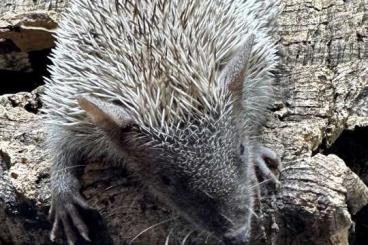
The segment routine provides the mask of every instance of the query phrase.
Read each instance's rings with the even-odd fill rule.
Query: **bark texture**
[[[265,129],[264,142],[277,151],[282,158],[283,168],[281,177],[282,187],[276,192],[272,186],[263,185],[263,197],[253,226],[255,231],[252,244],[296,245],[303,244],[327,244],[340,245],[365,243],[355,236],[352,219],[356,213],[368,204],[368,154],[364,150],[368,145],[367,141],[360,141],[351,148],[351,139],[344,136],[358,130],[362,136],[368,133],[368,79],[366,67],[368,67],[368,2],[364,0],[283,0],[284,11],[280,19],[280,53],[282,60],[279,79],[280,97],[274,108],[274,112]],[[42,145],[45,137],[42,127],[40,110],[42,103],[37,95],[43,91],[41,87],[30,93],[25,92],[0,96],[0,244],[49,244],[48,235],[50,228],[47,218],[50,196],[48,171],[50,164]],[[218,244],[217,240],[208,235],[196,232],[167,207],[148,194],[126,170],[109,166],[102,166],[98,163],[89,163],[83,174],[83,193],[96,210],[84,213],[90,225],[93,244],[164,244],[167,239],[170,244],[179,244],[188,235],[187,244]],[[7,0],[0,3],[0,69],[20,71],[32,66],[26,62],[29,52],[52,47],[54,41],[51,36],[61,12],[66,7],[67,1],[45,1]]]

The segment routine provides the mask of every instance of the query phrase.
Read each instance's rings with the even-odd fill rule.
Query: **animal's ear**
[[[116,137],[118,132],[129,130],[135,123],[127,114],[124,109],[118,106],[111,103],[107,103],[103,101],[94,98],[88,97],[79,97],[78,102],[80,106],[87,114],[96,125],[111,136]]]
[[[251,34],[236,52],[229,62],[227,63],[222,72],[220,78],[220,83],[224,88],[224,89],[229,91],[234,98],[236,104],[235,107],[241,106],[240,102],[242,97],[244,82],[246,78],[248,72],[248,68],[250,60],[255,37],[254,34]]]

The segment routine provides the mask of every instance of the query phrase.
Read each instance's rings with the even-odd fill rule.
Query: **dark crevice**
[[[10,217],[18,218],[23,221],[22,225],[30,232],[40,229],[51,229],[50,225],[45,216],[44,213],[38,212],[40,211],[37,207],[34,201],[29,200],[24,196],[18,193],[16,194],[17,198],[16,202],[7,202],[4,212]]]
[[[2,86],[0,88],[0,94],[11,94],[19,92],[31,91],[35,88],[37,87],[36,77],[30,72],[0,70],[0,74]]]
[[[363,42],[364,40],[364,38],[362,34],[358,33],[356,33],[358,43],[359,42]]]
[[[39,111],[41,107],[42,109],[42,103],[38,94],[37,93],[35,100],[32,100],[28,101],[28,102],[24,107],[25,110],[31,113],[37,114]]]
[[[353,216],[353,219],[356,225],[355,226],[355,231],[350,233],[351,234],[349,240],[350,240],[349,244],[354,245],[365,245],[368,240],[368,233],[367,235],[368,227],[368,205],[367,205],[361,209],[357,214]]]
[[[316,149],[312,151],[312,157],[319,153],[324,154],[326,154],[327,139],[325,138],[323,138],[321,144]]]
[[[29,96],[27,95],[23,97],[27,100],[25,101],[20,100],[18,96],[16,95],[10,95],[8,98],[8,99],[13,107],[17,107],[20,106],[24,107],[25,110],[31,113],[37,114],[42,107],[42,103],[40,97],[41,96],[37,93],[35,93],[31,96]]]
[[[367,168],[368,158],[368,127],[358,127],[354,130],[347,130],[343,131],[339,138],[334,142],[330,148],[325,150],[325,154],[335,154],[345,161],[345,162],[354,172],[363,177],[363,175]]]
[[[1,150],[0,151],[0,173],[5,170],[8,170],[10,167],[11,163],[11,159],[9,155],[5,152]]]
[[[48,180],[50,177],[49,173],[43,173],[39,175],[38,174],[36,181],[34,182],[38,185],[47,181],[48,181]]]
[[[0,70],[0,77],[1,81],[0,94],[11,94],[19,92],[29,92],[33,90],[39,86],[44,84],[44,76],[50,76],[47,70],[47,66],[51,63],[48,57],[50,53],[50,49],[39,51],[34,51],[29,53],[29,60],[32,70],[33,71],[18,71],[4,70]]]
[[[14,43],[14,42],[8,39],[4,39],[0,41],[0,54],[5,54],[13,52],[20,52],[20,50]]]
[[[345,162],[363,181],[367,186],[368,184],[368,127],[359,127],[354,130],[345,130],[335,142],[329,149],[324,149],[323,153],[328,154],[334,154],[338,156],[345,161]],[[350,244],[359,245],[366,244],[366,241],[368,241],[368,205],[361,209],[356,215],[352,216],[355,223],[355,231],[352,230],[350,238]]]
[[[47,70],[47,66],[51,64],[50,58],[49,57],[51,50],[52,49],[47,49],[45,50],[29,52],[29,60],[31,64],[33,71],[33,72],[38,79],[39,80],[41,80],[40,83],[43,84],[43,77],[46,76],[48,77],[50,75],[48,71]]]

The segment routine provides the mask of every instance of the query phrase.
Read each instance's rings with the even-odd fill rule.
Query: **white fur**
[[[217,117],[225,114],[231,103],[226,90],[222,89],[219,83],[220,70],[238,50],[249,35],[254,34],[255,38],[249,69],[243,88],[244,122],[244,131],[249,133],[264,122],[267,108],[272,101],[274,95],[273,78],[271,74],[277,63],[275,45],[269,34],[275,28],[274,17],[279,13],[278,0],[265,1],[255,0],[197,0],[193,1],[169,0],[137,1],[126,1],[118,0],[101,1],[71,0],[71,6],[65,13],[56,36],[58,44],[52,55],[53,64],[50,69],[52,75],[48,82],[44,99],[48,123],[64,127],[70,125],[75,127],[86,122],[87,118],[77,103],[77,97],[86,94],[99,98],[108,102],[119,101],[131,117],[146,129],[163,132],[181,122],[197,118],[203,119]]]

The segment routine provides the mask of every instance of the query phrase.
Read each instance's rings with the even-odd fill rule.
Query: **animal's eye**
[[[166,176],[162,176],[161,178],[163,183],[164,184],[168,186],[170,186],[172,183],[170,178]]]
[[[240,144],[240,155],[243,155],[244,153],[244,149],[245,151],[243,144]]]

